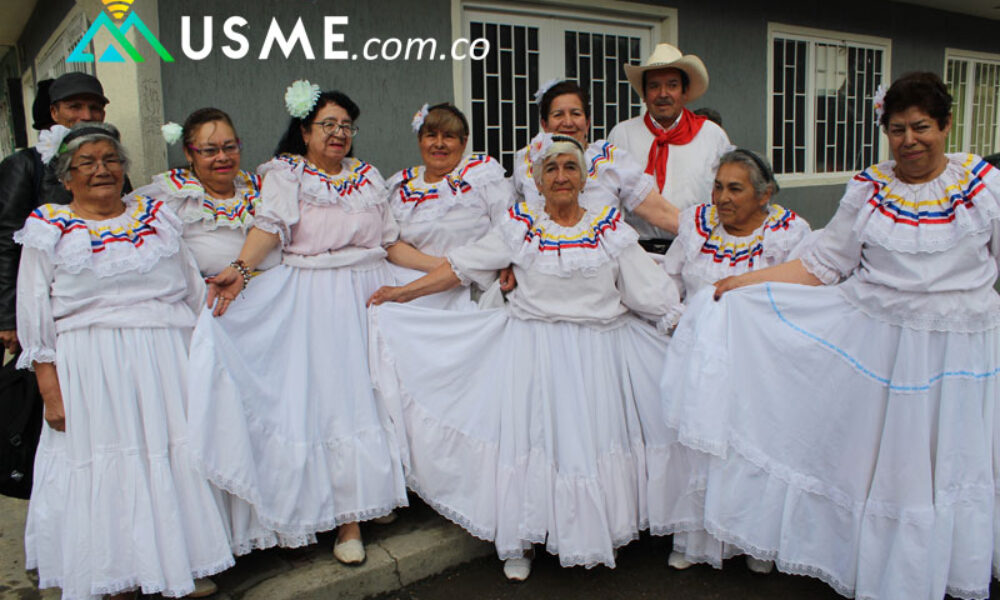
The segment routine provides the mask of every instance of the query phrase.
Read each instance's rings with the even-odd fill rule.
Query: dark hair
[[[688,90],[690,83],[690,79],[688,75],[684,70],[677,67],[665,67],[661,69],[652,69],[642,72],[642,87],[645,91],[647,73],[659,70],[674,70],[680,73],[682,88],[682,93]]]
[[[212,122],[218,121],[222,121],[229,125],[236,134],[236,129],[229,115],[220,109],[209,107],[198,109],[191,113],[186,119],[183,125],[182,141],[185,148],[192,145],[194,141],[194,133],[201,125]]]
[[[434,131],[440,131],[456,135],[464,139],[468,139],[470,132],[468,121],[464,114],[456,107],[448,103],[441,103],[428,108],[428,113],[418,133],[418,140],[425,132]]]
[[[302,128],[311,126],[318,112],[328,104],[336,104],[345,110],[353,121],[357,121],[360,115],[360,109],[347,95],[339,91],[325,91],[321,93],[311,111],[303,118],[292,118],[274,153],[275,156],[286,153],[295,154],[305,156],[307,149],[302,133]],[[347,156],[353,156],[353,146]]]
[[[895,81],[884,96],[884,109],[879,123],[884,127],[888,127],[890,116],[912,107],[918,108],[936,120],[938,125],[942,129],[947,126],[953,100],[941,78],[933,72],[911,72],[904,75]]]
[[[55,79],[46,79],[38,82],[37,87],[37,93],[32,105],[33,129],[40,131],[50,128],[56,122],[51,118],[49,88]]]
[[[540,116],[541,120],[547,121],[551,104],[556,97],[566,94],[573,94],[577,95],[581,102],[585,113],[589,120],[590,112],[590,102],[588,93],[577,84],[577,82],[569,80],[564,80],[550,87],[543,95],[539,102]]]
[[[722,118],[720,113],[716,110],[712,108],[707,107],[703,107],[693,110],[693,114],[701,116],[705,116],[707,119],[712,121],[721,127],[722,125]]]

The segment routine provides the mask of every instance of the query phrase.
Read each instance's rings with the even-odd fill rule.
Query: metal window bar
[[[952,128],[947,141],[948,152],[959,152],[964,148],[968,147],[965,137],[967,78],[968,61],[956,59],[948,59],[946,69],[946,84],[953,98],[952,111],[953,119]]]
[[[624,77],[623,64],[639,64],[640,37],[567,30],[564,34],[565,50],[565,78],[576,80],[582,88],[588,92],[591,102],[590,118],[591,122],[590,140],[604,139],[615,124],[641,114],[641,100]]]
[[[975,65],[975,80],[973,89],[972,128],[972,139],[970,145],[970,151],[982,155],[987,155],[996,151],[997,145],[997,106],[1000,93],[1000,64],[992,64],[978,61]]]
[[[471,96],[473,152],[488,154],[499,160],[508,173],[512,173],[514,156],[518,149],[523,148],[538,129],[538,109],[533,100],[533,93],[538,88],[539,56],[539,28],[535,27],[484,22],[470,22],[471,38],[484,37],[490,41],[490,52],[484,60],[471,62]]]

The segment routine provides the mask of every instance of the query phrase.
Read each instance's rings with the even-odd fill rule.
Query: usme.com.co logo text
[[[345,49],[345,30],[349,24],[348,16],[324,16],[322,42],[318,47],[324,60],[467,60],[482,60],[489,54],[490,44],[486,38],[458,38],[448,46],[439,44],[435,38],[368,38],[362,46],[360,53],[352,53]],[[102,0],[107,11],[100,14],[68,57],[66,62],[95,62],[95,56],[86,50],[98,31],[105,28],[114,40],[100,55],[97,62],[126,62],[125,56],[135,62],[144,62],[144,57],[124,35],[133,28],[144,38],[164,62],[174,62],[174,58],[152,33],[131,8],[136,0]],[[287,59],[298,51],[308,60],[315,60],[318,55],[300,16],[287,33],[272,16],[263,41],[253,55],[259,60],[269,60],[276,49]],[[181,53],[190,60],[204,60],[215,51],[215,19],[211,16],[196,18],[181,16]],[[246,34],[254,26],[242,16],[230,16],[222,22],[219,50],[229,59],[238,60],[251,56],[251,43]],[[193,31],[200,30],[200,40]]]

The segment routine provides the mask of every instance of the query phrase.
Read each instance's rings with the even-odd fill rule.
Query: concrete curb
[[[367,561],[362,565],[353,568],[342,565],[332,557],[332,534],[322,534],[319,544],[308,549],[289,553],[276,549],[254,552],[238,559],[235,567],[214,577],[221,591],[208,600],[357,600],[390,592],[480,557],[495,554],[492,544],[476,539],[416,501],[412,507],[401,511],[400,520],[389,526],[365,526]],[[58,589],[38,590],[33,575],[24,570],[23,534],[28,502],[0,496],[0,600],[53,600],[61,597]]]
[[[241,596],[242,600],[282,600],[287,599],[316,600],[326,599],[357,600],[392,591],[471,560],[494,553],[492,545],[474,538],[455,525],[445,522],[438,522],[412,532],[392,536],[366,544],[367,560],[363,565],[352,567],[341,565],[330,555],[328,560],[317,561],[307,566],[282,573],[260,583]]]

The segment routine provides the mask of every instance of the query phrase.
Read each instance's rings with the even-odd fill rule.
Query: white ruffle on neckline
[[[848,185],[843,203],[860,207],[853,228],[862,242],[877,245],[891,251],[908,253],[925,252],[939,252],[953,247],[967,236],[988,231],[1000,217],[1000,172],[980,157],[972,154],[947,154],[948,163],[943,173],[932,181],[920,184],[908,184],[901,181],[894,174],[895,161],[888,161],[871,167],[856,175]]]
[[[189,169],[176,168],[154,176],[153,181],[169,198],[178,200],[178,215],[183,223],[192,223],[201,221],[207,230],[214,230],[218,227],[246,230],[253,225],[256,205],[259,200],[261,176],[241,169],[234,180],[235,194],[233,198],[223,200],[215,198],[206,193],[202,184]]]
[[[764,222],[748,236],[738,236],[728,233],[720,223],[716,207],[708,202],[684,210],[681,216],[681,232],[676,243],[681,243],[689,260],[710,264],[714,267],[733,268],[744,262],[764,263],[775,256],[786,256],[800,242],[802,235],[788,235],[808,226],[796,213],[777,204],[771,204]]]
[[[529,206],[526,202],[520,202],[509,209],[505,220],[499,226],[500,234],[513,252],[513,263],[525,268],[529,266],[540,272],[561,277],[569,277],[576,273],[591,277],[598,268],[616,259],[623,250],[637,243],[639,235],[623,220],[621,212],[616,207],[606,206],[599,211],[587,210],[577,224],[567,227],[555,223],[543,209]]]
[[[67,205],[46,204],[34,210],[26,221],[25,226],[14,234],[14,241],[26,247],[30,247],[46,252],[54,265],[75,274],[86,268],[91,270],[99,277],[107,277],[130,271],[149,272],[161,258],[174,255],[179,251],[182,225],[176,215],[161,201],[146,196],[138,195],[125,199],[125,210],[120,216],[105,220],[85,220],[74,213]]]
[[[397,172],[388,181],[390,206],[396,219],[402,222],[415,222],[435,220],[440,218],[457,205],[469,206],[484,205],[482,194],[472,193],[492,184],[497,184],[505,178],[505,171],[499,162],[484,154],[473,154],[463,158],[455,168],[439,182],[428,184],[424,179],[426,168],[421,165]]]
[[[288,154],[281,154],[258,167],[257,172],[262,176],[277,176],[299,185],[298,201],[318,206],[338,205],[347,212],[360,212],[376,206],[385,201],[385,183],[377,169],[373,165],[352,157],[345,157],[341,162],[342,170],[337,176],[324,171],[300,155]]]

